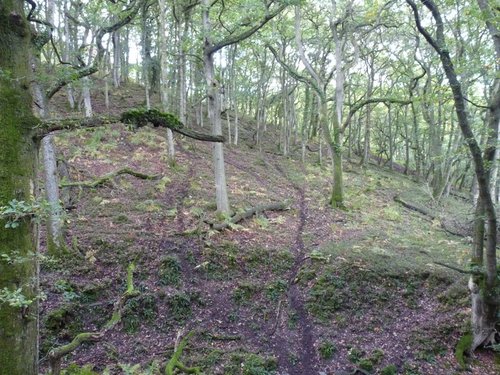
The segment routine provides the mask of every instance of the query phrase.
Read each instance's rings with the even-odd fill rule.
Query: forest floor
[[[271,142],[259,153],[243,129],[241,145],[224,147],[231,205],[235,213],[263,203],[286,202],[288,211],[267,211],[220,232],[212,230],[206,222],[220,222],[228,219],[215,213],[211,145],[176,136],[176,164],[168,162],[164,129],[142,128],[132,132],[122,124],[61,134],[55,139],[61,156],[68,162],[73,180],[88,180],[124,167],[159,176],[157,180],[141,180],[126,174],[101,187],[74,189],[75,207],[67,213],[69,255],[66,259],[43,258],[41,268],[41,286],[48,298],[41,303],[42,365],[47,372],[47,351],[66,343],[83,331],[98,331],[111,317],[114,303],[125,290],[128,264],[135,263],[134,282],[139,294],[124,304],[122,321],[97,342],[86,343],[64,359],[63,368],[73,363],[85,365],[100,374],[159,374],[173,354],[176,339],[194,331],[181,356],[186,365],[201,367],[204,374],[252,375],[441,374],[498,375],[499,362],[490,351],[479,351],[467,360],[467,369],[462,369],[454,355],[459,338],[468,331],[470,311],[466,276],[434,262],[466,269],[471,239],[466,236],[472,208],[463,199],[451,196],[440,203],[432,201],[427,187],[402,174],[372,165],[367,168],[345,162],[345,211],[328,207],[331,177],[328,168],[317,165],[317,154],[309,153],[305,164],[299,158],[279,156]],[[436,214],[434,219],[409,209],[394,200],[395,196]],[[456,236],[443,230],[443,225],[466,235]]]

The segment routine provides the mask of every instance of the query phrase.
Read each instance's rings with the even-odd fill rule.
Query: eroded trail
[[[297,224],[295,232],[296,233],[291,247],[291,251],[294,255],[295,259],[288,278],[288,289],[286,294],[288,306],[288,320],[294,322],[294,329],[299,334],[292,334],[288,333],[280,334],[280,331],[289,329],[288,325],[284,327],[278,327],[274,336],[274,348],[279,361],[280,368],[286,368],[289,374],[296,375],[311,374],[315,374],[314,361],[315,353],[314,346],[313,325],[305,307],[305,300],[298,286],[295,282],[297,275],[307,256],[307,251],[305,247],[303,237],[307,222],[308,210],[305,195],[305,184],[299,184],[290,180],[286,173],[278,163],[273,163],[273,165],[280,174],[285,177],[296,192],[297,196]],[[294,350],[294,353],[290,353],[290,349]]]

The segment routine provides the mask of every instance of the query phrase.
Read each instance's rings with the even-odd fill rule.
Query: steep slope
[[[205,374],[350,374],[363,373],[398,374],[453,374],[461,371],[454,354],[458,339],[467,331],[469,314],[466,276],[435,262],[466,269],[470,239],[450,234],[443,227],[464,233],[471,208],[461,199],[452,197],[440,205],[433,202],[424,186],[398,174],[373,166],[364,171],[353,164],[346,167],[347,211],[333,210],[327,206],[330,172],[316,164],[312,153],[307,163],[265,152],[261,154],[245,146],[226,148],[228,183],[233,209],[237,212],[261,203],[286,202],[291,209],[280,212],[269,211],[222,232],[213,231],[207,223],[228,220],[215,214],[210,145],[176,137],[177,153],[175,165],[167,163],[166,141],[161,130],[144,127],[133,133],[120,123],[109,127],[60,135],[57,139],[59,149],[69,163],[73,180],[86,180],[126,166],[145,173],[161,176],[156,180],[141,180],[124,175],[101,187],[76,189],[76,208],[68,213],[68,243],[73,254],[65,260],[43,259],[41,284],[48,297],[42,304],[42,358],[52,348],[68,342],[79,332],[99,330],[111,316],[114,302],[126,288],[126,268],[132,262],[137,266],[133,277],[140,294],[124,304],[122,322],[97,342],[84,344],[64,360],[64,364],[90,365],[96,372],[130,373],[132,364],[157,374],[173,354],[176,340],[190,331],[196,332],[181,356],[185,364],[201,367]],[[472,374],[496,374],[492,353],[475,353],[470,369]],[[434,219],[403,206],[395,197],[432,212]]]

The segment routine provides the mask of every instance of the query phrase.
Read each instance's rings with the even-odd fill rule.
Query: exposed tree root
[[[227,228],[253,216],[265,211],[281,211],[288,210],[289,206],[282,202],[278,203],[275,203],[260,205],[253,207],[242,213],[237,214],[232,217],[228,220],[224,222],[220,223],[214,223],[206,222],[215,230],[220,231]]]
[[[180,362],[180,358],[184,349],[187,344],[187,342],[193,334],[193,332],[190,332],[181,340],[175,351],[173,355],[167,364],[165,370],[165,375],[174,375],[174,371],[177,369],[184,373],[191,374],[201,374],[201,369],[198,367],[188,367]]]
[[[120,175],[127,174],[135,177],[140,179],[153,180],[158,179],[161,175],[150,175],[135,171],[127,167],[109,173],[104,175],[93,180],[80,181],[74,182],[61,182],[59,187],[82,187],[93,188],[104,184],[114,178]]]
[[[133,271],[135,270],[135,266],[132,262],[128,267],[127,272],[127,288],[126,290],[115,303],[112,316],[100,331],[96,332],[84,332],[77,335],[70,343],[51,350],[48,355],[51,371],[51,375],[60,375],[61,371],[61,361],[64,356],[76,350],[79,346],[85,342],[94,342],[99,340],[111,329],[121,321],[123,307],[127,301],[129,299],[139,295],[139,292],[134,288],[133,281]]]

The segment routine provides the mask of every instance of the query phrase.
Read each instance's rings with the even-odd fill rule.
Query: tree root
[[[242,213],[235,215],[228,220],[221,223],[217,223],[205,222],[210,225],[211,229],[219,231],[230,227],[242,221],[260,213],[266,211],[281,211],[288,210],[289,206],[283,202],[275,203],[260,205],[253,207]]]
[[[193,332],[190,332],[181,340],[175,351],[173,355],[167,364],[165,370],[165,375],[174,375],[175,369],[179,369],[182,372],[189,374],[201,374],[201,369],[198,367],[188,367],[180,362],[180,358],[184,349],[187,344],[187,342],[193,334]]]
[[[76,182],[64,182],[60,183],[60,187],[81,187],[94,188],[98,186],[103,185],[112,179],[120,175],[127,174],[135,177],[141,179],[149,180],[153,180],[158,179],[161,175],[150,175],[135,171],[130,168],[126,167],[104,175],[93,180],[80,181]]]
[[[85,342],[94,342],[100,340],[104,335],[121,321],[123,307],[127,301],[129,299],[139,295],[138,291],[134,289],[133,280],[133,272],[135,269],[134,263],[130,263],[127,270],[127,288],[126,290],[115,303],[112,316],[100,331],[96,332],[84,332],[77,335],[75,337],[70,343],[51,350],[48,355],[51,371],[51,375],[60,375],[61,371],[61,361],[64,356],[76,350],[79,346]]]

